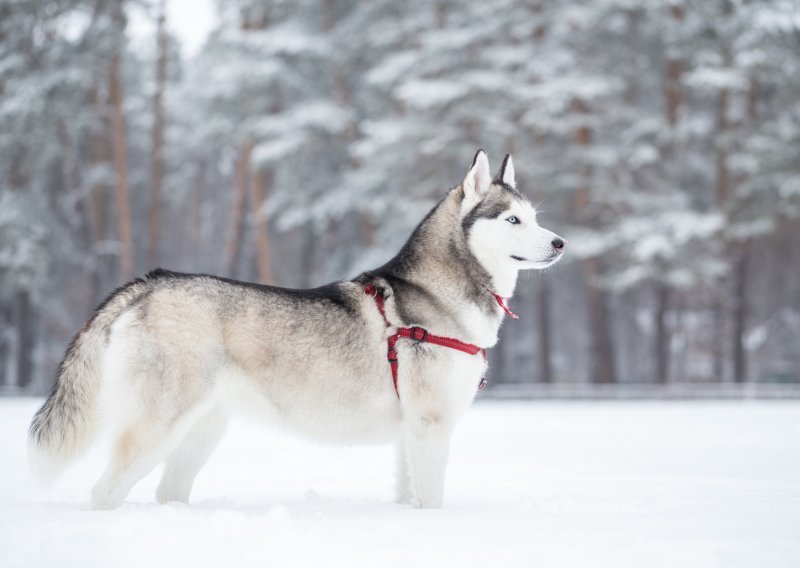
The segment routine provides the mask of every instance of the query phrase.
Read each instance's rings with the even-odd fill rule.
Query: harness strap
[[[462,342],[457,339],[430,334],[424,329],[416,326],[408,328],[398,328],[397,332],[400,337],[408,338],[420,342],[425,342],[439,345],[464,352],[474,356],[484,350],[476,345]]]
[[[487,359],[486,350],[475,345],[452,338],[430,334],[423,328],[414,326],[396,328],[396,333],[387,337],[387,358],[390,365],[395,390],[399,399],[398,380],[398,372],[399,364],[396,346],[399,338],[406,338],[419,342],[430,343],[461,351],[473,355],[482,354],[484,361]],[[370,284],[364,287],[364,292],[373,298],[387,328],[392,327],[386,316],[385,309],[385,300],[374,285]],[[485,389],[486,384],[485,371],[478,386],[479,390]]]
[[[491,292],[494,297],[499,305],[505,312],[508,316],[514,319],[519,319],[519,316],[512,312],[506,303],[507,299],[494,292]]]

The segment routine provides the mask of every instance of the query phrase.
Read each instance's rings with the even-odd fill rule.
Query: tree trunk
[[[626,35],[627,45],[627,59],[626,64],[628,69],[626,75],[624,100],[631,108],[635,107],[637,98],[639,94],[639,78],[637,75],[637,60],[640,56],[640,51],[638,39],[640,26],[641,14],[635,10],[631,10],[628,14],[627,19],[627,31]]]
[[[730,99],[730,94],[728,88],[721,88],[717,97],[717,143],[715,163],[716,175],[715,198],[718,209],[730,218],[729,202],[731,191],[731,181],[728,160],[728,142],[727,138],[729,129],[728,110]],[[717,380],[723,380],[723,375],[725,368],[725,346],[726,342],[721,338],[729,336],[722,331],[727,329],[727,321],[730,314],[728,305],[724,298],[719,296],[715,299],[714,314],[715,323],[714,329],[717,336],[714,341],[714,369]],[[728,45],[723,45],[721,49],[723,62],[730,66],[732,57]],[[726,257],[730,259],[732,246],[729,237],[725,236],[724,241]],[[730,6],[725,2],[725,13],[729,13]],[[726,287],[730,284],[730,279],[721,284]]]
[[[664,85],[665,115],[670,135],[665,150],[665,161],[668,167],[676,161],[674,142],[673,142],[678,122],[679,113],[684,100],[684,92],[682,84],[682,75],[685,68],[685,61],[679,55],[675,55],[673,47],[667,50],[668,56],[666,62]],[[659,384],[667,384],[669,380],[669,367],[671,352],[671,335],[667,327],[666,317],[669,308],[670,290],[664,275],[656,281],[654,323],[654,339],[653,352],[655,356],[655,381]],[[671,15],[675,23],[681,22],[684,16],[683,7],[674,3],[670,8]],[[672,169],[673,174],[678,174],[678,169]]]
[[[364,243],[367,247],[371,246],[374,242],[374,225],[370,217],[367,213],[361,212],[359,216],[361,231],[361,235]]]
[[[539,371],[539,379],[541,383],[549,384],[553,382],[551,346],[551,335],[553,331],[551,324],[550,305],[550,293],[549,280],[545,278],[539,278],[537,288],[535,292],[538,306],[538,321],[536,322],[539,357],[538,365]],[[530,5],[532,26],[531,38],[534,50],[539,50],[546,34],[544,7],[543,0],[536,0]],[[515,147],[516,138],[513,134],[506,142],[506,152],[512,154]],[[533,132],[533,143],[538,147],[544,145],[543,134]]]
[[[112,144],[113,158],[116,177],[115,191],[117,218],[117,233],[121,248],[120,255],[120,281],[129,281],[133,275],[133,247],[130,203],[127,170],[127,140],[126,123],[124,113],[124,99],[122,83],[120,72],[120,56],[118,52],[112,56],[109,66],[109,90],[112,118]]]
[[[615,382],[615,370],[611,324],[610,326],[607,294],[597,286],[596,281],[601,273],[598,258],[589,258],[582,262],[587,291],[587,298],[590,340],[591,342],[590,381],[601,384]],[[591,172],[588,164],[583,164],[580,173],[580,183],[576,193],[576,202],[577,216],[583,223],[588,225],[590,221],[589,216],[590,191],[589,186]],[[580,125],[573,133],[573,142],[577,147],[587,148],[591,141],[591,132],[588,126]],[[585,102],[577,98],[572,101],[572,111],[579,115],[588,115],[589,109]]]
[[[187,253],[190,259],[197,262],[199,254],[202,249],[201,243],[205,234],[204,227],[204,220],[202,214],[202,206],[205,194],[206,178],[206,167],[205,162],[202,158],[197,165],[194,185],[192,192],[190,215],[190,220],[191,224],[188,229],[188,240]]]
[[[669,49],[666,64],[665,97],[665,111],[667,120],[670,130],[674,130],[677,123],[678,113],[683,101],[683,90],[681,82],[681,77],[686,64],[681,57],[673,55]],[[677,3],[670,6],[671,17],[677,22],[683,21],[683,7]]]
[[[712,371],[713,375],[712,380],[719,382],[725,381],[725,347],[727,334],[726,329],[725,304],[720,294],[712,302],[712,338],[711,342],[712,354]]]
[[[242,246],[242,241],[244,229],[244,211],[250,174],[249,170],[252,147],[252,142],[244,142],[240,148],[236,166],[234,196],[230,215],[229,230],[225,254],[226,273],[231,277],[235,277]]]
[[[543,383],[553,383],[552,371],[550,335],[551,331],[550,302],[550,294],[548,281],[544,278],[540,278],[537,292],[538,308],[538,314],[539,318],[538,323],[539,353],[539,367],[540,381]]]
[[[11,362],[9,358],[11,354],[8,338],[10,330],[9,328],[12,321],[12,315],[10,303],[5,302],[0,298],[0,386],[4,386],[9,384],[11,374],[10,367]]]
[[[166,15],[166,0],[160,0],[157,24],[157,50],[156,77],[155,90],[153,98],[153,116],[152,139],[150,167],[150,189],[148,213],[148,263],[150,268],[155,268],[159,263],[161,194],[164,168],[163,148],[164,142],[164,104],[163,100],[166,82],[167,50]]]
[[[30,383],[32,379],[32,352],[33,348],[32,319],[32,315],[30,307],[30,296],[28,290],[21,290],[17,292],[16,306],[17,348],[16,381],[17,386],[21,388],[26,388]]]
[[[730,185],[728,161],[728,156],[725,137],[729,127],[727,115],[729,102],[729,91],[726,89],[721,89],[718,95],[717,106],[718,138],[718,144],[715,161],[716,171],[716,187],[715,194],[717,203],[724,208],[727,204],[730,192]]]
[[[608,384],[616,381],[612,339],[607,294],[596,286],[592,282],[599,274],[598,260],[593,258],[584,261],[584,270],[587,279],[591,345],[590,381],[599,384]]]
[[[252,140],[248,136],[240,147],[236,166],[234,198],[231,211],[228,240],[226,247],[225,260],[227,272],[231,277],[235,277],[241,253],[244,234],[245,209],[248,193],[252,201],[255,193],[254,185],[264,186],[263,180],[256,184],[250,171],[252,150],[254,145]],[[263,3],[250,6],[242,9],[241,14],[240,29],[245,32],[259,32],[267,29],[270,23],[268,10],[271,6]],[[246,114],[251,112],[252,101],[246,96],[243,103]],[[257,227],[256,234],[257,256],[260,256],[259,241],[259,232]],[[254,212],[258,212],[261,202],[251,204]],[[259,265],[259,274],[263,268]]]
[[[656,288],[655,332],[654,341],[655,339],[654,351],[656,355],[656,370],[655,377],[658,384],[667,384],[669,381],[670,346],[671,340],[666,321],[669,305],[669,288],[664,283],[657,283]]]
[[[498,384],[520,382],[520,376],[518,372],[508,373],[509,362],[512,358],[508,351],[509,342],[500,342],[495,348],[491,349],[488,355],[487,363],[488,367],[486,371],[487,385],[489,389]]]
[[[749,247],[746,241],[740,244],[735,250],[734,282],[733,345],[733,380],[738,383],[747,381],[747,353],[744,343],[744,338],[746,331],[748,303],[747,298],[748,274],[748,262]],[[747,101],[747,116],[750,127],[755,129],[758,116],[758,103],[760,92],[760,87],[757,77],[751,75]]]
[[[274,284],[272,268],[270,249],[270,238],[267,217],[263,210],[264,203],[273,183],[273,172],[269,170],[258,170],[252,175],[251,192],[251,205],[255,226],[256,264],[258,276],[261,283],[266,284]]]
[[[747,381],[746,354],[744,340],[746,328],[747,298],[747,264],[748,246],[743,243],[738,249],[734,272],[735,279],[734,283],[733,328],[734,335],[733,354],[733,382],[741,383]]]
[[[101,104],[98,93],[98,87],[93,87],[90,92],[90,104],[100,123],[91,128],[89,136],[89,157],[91,166],[97,168],[111,161],[109,151],[108,135],[111,131],[111,126],[108,117],[107,109]],[[107,223],[107,204],[108,186],[97,181],[95,176],[90,193],[92,208],[92,213],[89,220],[91,225],[93,240],[97,243],[106,237]]]
[[[302,270],[301,279],[301,286],[305,288],[313,287],[315,262],[316,257],[315,252],[317,249],[317,233],[312,223],[307,223],[304,227],[302,233],[303,242],[302,247],[302,251],[301,266]]]
[[[96,170],[112,162],[109,137],[112,131],[112,127],[108,114],[108,107],[99,100],[98,87],[94,87],[89,94],[92,107],[99,122],[91,128],[89,135],[89,160],[92,168]],[[91,230],[91,244],[95,246],[108,237],[109,222],[108,218],[110,186],[93,176],[92,186],[90,190],[90,209],[88,219]],[[95,250],[93,254],[94,264],[93,273],[90,280],[92,288],[91,293],[91,303],[96,306],[103,298],[106,291],[102,289],[112,270],[108,257],[98,254]]]

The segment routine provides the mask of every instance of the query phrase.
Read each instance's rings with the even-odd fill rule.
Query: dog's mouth
[[[531,264],[533,268],[539,269],[548,267],[556,263],[560,259],[562,255],[560,252],[557,252],[544,259],[540,260],[533,260],[523,257],[516,255],[510,255],[510,258],[518,262],[523,262]]]
[[[510,256],[513,260],[521,262],[533,262],[538,264],[545,263],[549,263],[554,261],[558,259],[561,255],[560,253],[555,253],[544,259],[540,260],[533,260],[523,257],[515,255]]]

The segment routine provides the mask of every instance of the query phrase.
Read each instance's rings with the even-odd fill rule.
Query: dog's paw
[[[409,492],[405,492],[396,494],[395,499],[395,503],[412,508],[420,508],[419,502],[414,495]]]
[[[442,497],[436,496],[432,496],[427,498],[415,498],[412,504],[415,508],[424,509],[437,509],[442,508],[443,502]]]
[[[95,488],[92,493],[91,498],[91,506],[92,510],[110,510],[119,507],[123,502],[124,496],[116,495],[104,489],[106,488]]]

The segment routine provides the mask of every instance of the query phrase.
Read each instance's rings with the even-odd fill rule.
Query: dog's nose
[[[557,252],[562,252],[566,244],[564,240],[560,238],[554,238],[551,243],[554,248]]]

